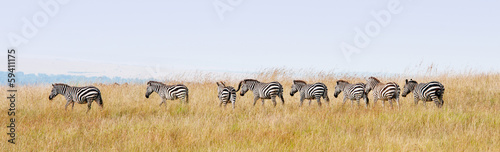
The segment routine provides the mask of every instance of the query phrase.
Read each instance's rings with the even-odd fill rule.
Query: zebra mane
[[[338,84],[342,82],[345,83],[350,83],[348,81],[342,80],[338,80],[336,83]]]
[[[408,80],[409,79],[406,79],[406,83],[417,83],[418,85],[418,82],[412,79]]]
[[[380,80],[374,77],[370,77],[367,79],[372,79],[378,82],[382,82]]]
[[[150,81],[146,84],[148,85],[155,84],[166,85],[164,83],[156,81]]]
[[[253,81],[260,82],[258,80],[252,79],[245,79],[243,80],[246,84],[247,81]]]
[[[294,85],[295,84],[300,83],[307,84],[305,81],[301,80],[293,80]]]
[[[54,83],[53,86],[64,86],[69,87],[69,85],[68,84],[60,83]]]
[[[251,81],[259,83],[261,83],[257,80],[253,79],[244,79],[244,80],[239,82],[238,88],[237,91],[239,91],[241,87],[242,83],[248,83],[246,82]]]

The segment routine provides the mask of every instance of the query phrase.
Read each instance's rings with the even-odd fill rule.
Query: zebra
[[[308,84],[304,81],[300,80],[293,80],[293,85],[292,85],[290,94],[292,97],[295,93],[299,92],[300,94],[300,105],[298,106],[302,106],[304,99],[309,99],[309,105],[311,104],[311,100],[313,99],[317,99],[318,105],[321,106],[322,105],[320,101],[322,96],[329,104],[329,98],[327,94],[328,90],[325,84],[322,83]]]
[[[419,100],[422,100],[425,106],[426,102],[430,101],[434,101],[434,102],[438,108],[442,107],[444,103],[443,97],[445,89],[443,85],[439,82],[438,81],[434,81],[427,83],[418,83],[418,82],[411,79],[410,80],[406,79],[406,83],[403,90],[402,97],[406,97],[410,92],[413,92],[414,96],[415,105],[417,105]]]
[[[373,89],[374,107],[377,101],[377,100],[381,99],[382,101],[382,105],[384,108],[385,101],[388,100],[391,105],[391,107],[393,107],[392,100],[395,99],[399,108],[399,101],[400,89],[398,84],[394,82],[382,83],[377,78],[373,77],[368,77],[370,78],[366,78],[367,84],[365,88],[365,91],[367,95]]]
[[[367,108],[369,104],[368,94],[365,90],[366,85],[363,83],[350,84],[348,81],[342,80],[338,80],[336,83],[335,91],[334,93],[334,97],[337,98],[339,94],[343,91],[344,93],[343,106],[347,100],[348,99],[352,100],[351,101],[351,108],[353,104],[353,100],[356,100],[358,104],[359,107],[360,103],[360,99],[363,98],[365,101],[365,108]]]
[[[161,101],[160,106],[165,103],[166,105],[166,100],[172,100],[181,99],[181,104],[183,99],[186,104],[188,103],[188,89],[185,85],[181,84],[173,85],[166,85],[163,83],[155,81],[150,81],[147,83],[147,87],[145,97],[148,98],[154,92],[156,92],[162,99],[162,103]]]
[[[101,107],[102,110],[103,106],[103,101],[101,95],[101,93],[99,89],[93,86],[77,87],[70,86],[66,84],[60,83],[56,83],[51,85],[53,86],[50,96],[49,94],[49,100],[51,100],[59,94],[63,95],[66,98],[67,102],[65,106],[65,110],[67,110],[67,106],[72,103],[72,110],[76,101],[79,104],[86,104],[88,105],[87,114],[91,108],[91,104],[93,100],[94,101]]]
[[[245,79],[239,83],[237,91],[241,90],[240,95],[243,96],[246,92],[250,90],[253,92],[254,96],[254,101],[253,105],[255,106],[256,102],[258,99],[262,99],[262,105],[264,105],[264,99],[272,99],[274,106],[276,106],[276,96],[280,96],[279,97],[284,105],[285,102],[283,96],[283,89],[282,85],[278,82],[262,83],[256,80],[252,79]]]
[[[230,103],[231,101],[233,109],[235,108],[236,96],[236,90],[231,86],[227,86],[223,83],[225,82],[216,82],[216,83],[218,87],[218,97],[220,101],[220,105],[218,106],[222,106],[223,102],[225,107],[229,101]]]

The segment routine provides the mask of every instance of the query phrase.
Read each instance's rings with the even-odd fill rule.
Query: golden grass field
[[[360,77],[336,77],[327,74],[314,76],[304,79],[308,82],[324,82],[329,88],[330,105],[324,104],[320,109],[314,101],[309,107],[306,101],[303,107],[298,107],[299,97],[289,95],[292,79],[279,71],[262,74],[256,78],[264,82],[276,80],[284,85],[285,106],[278,102],[278,107],[273,107],[271,101],[267,99],[264,106],[260,106],[260,100],[254,108],[252,102],[253,95],[250,91],[244,97],[238,96],[235,111],[230,106],[223,108],[218,106],[215,80],[203,80],[203,82],[184,82],[190,89],[190,103],[186,105],[176,101],[168,101],[166,106],[159,107],[160,99],[155,92],[149,99],[145,99],[146,84],[130,84],[126,86],[106,85],[94,84],[101,90],[105,106],[102,110],[94,103],[90,112],[86,113],[87,106],[76,104],[74,110],[64,110],[65,100],[61,94],[51,101],[47,99],[51,89],[51,85],[24,86],[19,87],[17,106],[17,145],[7,143],[7,129],[4,125],[0,143],[2,151],[500,151],[500,74],[445,74],[436,76],[413,78],[420,82],[435,80],[442,82],[445,86],[444,105],[441,109],[436,108],[435,104],[430,102],[424,107],[421,101],[416,107],[413,101],[413,94],[401,99],[402,107],[392,109],[387,106],[383,109],[380,101],[373,107],[366,109],[362,106],[341,105],[343,94],[334,99],[333,94],[336,80],[343,79],[353,82],[366,82]],[[5,125],[8,121],[7,110],[9,104],[3,103],[0,107],[0,119]],[[384,82],[395,81],[403,88],[405,77],[378,77]],[[237,85],[236,81],[226,83],[233,86]],[[6,97],[5,87],[0,95]]]

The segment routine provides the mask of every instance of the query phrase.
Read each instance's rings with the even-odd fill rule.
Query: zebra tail
[[[436,94],[437,97],[442,97],[444,93],[444,88],[442,89],[437,90],[435,94]]]
[[[102,97],[99,93],[98,99],[98,103],[102,108],[103,106],[103,102]]]
[[[328,89],[325,89],[325,91],[323,95],[323,99],[324,99],[328,102],[329,102],[328,91]]]
[[[364,98],[366,102],[366,104],[369,104],[369,99],[368,94],[366,91],[364,94]]]

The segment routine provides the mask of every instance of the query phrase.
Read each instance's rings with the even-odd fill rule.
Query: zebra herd
[[[382,100],[382,106],[385,106],[385,101],[388,101],[393,108],[393,101],[395,101],[399,107],[400,86],[394,82],[383,83],[375,77],[367,77],[366,83],[358,83],[352,84],[344,80],[337,80],[334,95],[335,99],[342,91],[344,95],[342,106],[349,98],[352,107],[354,99],[360,106],[360,100],[364,99],[366,109],[369,104],[368,93],[373,90],[374,105],[378,100]],[[218,98],[220,102],[219,106],[226,106],[230,101],[234,110],[236,101],[236,94],[240,91],[240,96],[244,96],[246,92],[251,91],[254,96],[253,103],[254,107],[256,103],[260,98],[264,105],[264,99],[271,99],[275,107],[277,105],[276,98],[279,97],[283,105],[285,102],[283,96],[283,86],[278,82],[263,83],[254,79],[245,79],[239,82],[237,90],[233,86],[228,86],[223,82],[217,82]],[[51,100],[59,94],[63,95],[67,101],[65,108],[71,103],[74,108],[74,103],[84,104],[88,104],[87,112],[91,109],[91,105],[94,100],[102,109],[103,103],[100,90],[93,86],[75,87],[60,83],[52,84],[53,87],[48,99]],[[434,102],[440,109],[444,103],[443,97],[445,88],[440,82],[434,81],[427,83],[420,83],[411,79],[407,79],[401,96],[405,97],[410,93],[414,93],[414,101],[416,105],[421,99],[425,105],[426,102]],[[153,81],[148,81],[145,96],[147,99],[155,91],[162,99],[160,106],[166,104],[166,100],[174,100],[179,99],[187,104],[189,100],[189,90],[184,84],[171,85],[167,85],[161,82]],[[300,102],[299,106],[302,106],[304,100],[308,99],[310,105],[312,100],[316,99],[320,107],[322,98],[329,104],[328,90],[327,86],[320,82],[312,84],[308,84],[304,81],[300,80],[294,80],[291,88],[290,97],[297,93],[300,94]]]

